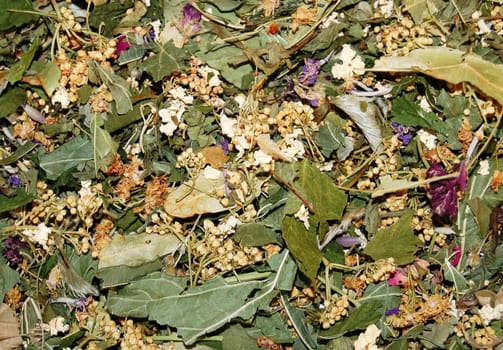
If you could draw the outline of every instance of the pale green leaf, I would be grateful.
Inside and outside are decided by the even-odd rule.
[[[310,350],[317,348],[316,340],[312,333],[309,330],[308,326],[305,321],[305,317],[304,312],[293,307],[288,299],[287,293],[283,292],[280,295],[285,311],[297,334],[306,348]]]
[[[100,169],[105,172],[110,164],[114,161],[118,148],[118,143],[114,141],[109,133],[105,130],[102,127],[104,123],[102,115],[95,113],[92,117],[90,127],[93,146],[94,160],[95,169],[96,175]]]
[[[40,166],[46,173],[46,177],[51,180],[55,180],[62,174],[68,170],[83,164],[93,159],[93,148],[91,142],[85,137],[80,135],[61,146],[54,151],[48,154],[39,155],[39,162]]]
[[[0,296],[2,300],[7,292],[12,288],[18,283],[20,282],[20,276],[18,272],[10,267],[4,260],[0,265]]]
[[[181,71],[184,66],[184,61],[186,54],[184,50],[176,47],[170,42],[158,47],[159,52],[145,60],[142,65],[146,72],[150,73],[155,83],[170,75],[174,72]]]
[[[390,258],[394,258],[394,262],[398,265],[404,265],[415,260],[415,252],[422,246],[422,242],[414,235],[411,224],[413,215],[411,212],[406,212],[400,219],[399,221],[388,227],[380,230],[377,233],[371,240],[366,247],[363,252],[371,257],[375,260]]]
[[[431,48],[413,50],[408,56],[397,56],[383,57],[376,61],[372,71],[393,72],[416,72],[425,74],[435,78],[454,84],[466,82],[471,84],[479,89],[487,95],[494,98],[501,104],[503,104],[503,64],[496,64],[485,60],[474,54],[467,53],[463,51],[446,47],[429,47]]]
[[[137,317],[146,317],[161,324],[177,328],[178,335],[182,336],[185,344],[190,345],[202,336],[218,329],[232,320],[238,318],[246,320],[250,319],[257,311],[261,307],[267,306],[276,295],[278,283],[283,277],[283,269],[288,265],[289,257],[288,252],[283,252],[277,271],[264,281],[244,281],[236,283],[229,283],[219,276],[201,285],[183,292],[186,281],[158,273],[152,274],[143,279],[133,282],[128,286],[121,289],[116,293],[109,295],[107,306],[111,313],[122,316]]]
[[[148,263],[167,255],[172,254],[178,250],[181,244],[178,238],[173,234],[163,234],[165,235],[141,233],[142,234],[118,235],[114,235],[113,239],[110,244],[101,250],[99,256],[99,269],[115,266],[125,265],[128,266],[137,266]]]
[[[374,151],[382,149],[382,127],[380,119],[379,120],[380,112],[376,104],[371,99],[354,95],[347,94],[338,96],[332,99],[332,102],[349,116],[358,126]]]
[[[174,308],[178,296],[186,289],[188,280],[187,278],[176,277],[167,275],[160,272],[154,272],[139,280],[133,282],[129,285],[121,289],[117,292],[110,293],[107,302],[107,307],[110,311],[113,314],[125,317],[137,317],[146,318],[150,315],[152,301],[160,299],[171,303]],[[169,308],[165,308],[164,312],[169,313]]]
[[[41,61],[34,62],[29,70],[34,72],[36,77],[41,83],[44,90],[48,96],[52,96],[53,92],[59,87],[59,81],[61,74],[59,67],[54,63],[48,60],[39,60]]]
[[[447,281],[453,282],[455,291],[460,294],[464,294],[464,293],[468,288],[468,283],[463,275],[446,259],[445,260],[443,265],[444,277]]]
[[[402,3],[403,7],[403,11],[406,11],[410,13],[412,17],[414,22],[418,25],[422,23],[424,19],[430,18],[438,12],[438,7],[434,4],[439,1],[425,0],[403,0]]]
[[[109,89],[115,102],[116,108],[118,114],[123,114],[128,112],[133,108],[131,98],[131,93],[127,81],[112,71],[108,71],[95,61],[91,61],[90,65],[97,73],[102,81]]]
[[[14,195],[8,197],[0,193],[0,213],[8,212],[18,208],[29,203],[37,197],[35,195],[28,193],[22,188],[15,189]]]

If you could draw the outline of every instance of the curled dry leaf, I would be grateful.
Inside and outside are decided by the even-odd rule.
[[[0,306],[0,348],[5,350],[10,349],[15,349],[24,342],[20,336],[18,327],[18,323],[15,317],[14,313],[7,304],[2,303]]]
[[[200,214],[211,213],[217,213],[229,210],[231,208],[222,204],[222,196],[225,195],[225,181],[224,174],[215,179],[207,179],[202,172],[194,180],[190,180],[182,184],[178,188],[168,195],[164,203],[164,208],[167,213],[173,217],[186,218]]]

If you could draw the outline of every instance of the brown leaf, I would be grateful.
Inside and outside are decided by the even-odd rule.
[[[225,154],[224,150],[221,147],[217,146],[210,146],[202,149],[201,152],[210,166],[216,169],[222,169],[229,158],[229,156]]]
[[[7,304],[3,303],[0,306],[0,349],[14,349],[23,343],[23,341],[19,333],[18,323],[14,313]]]

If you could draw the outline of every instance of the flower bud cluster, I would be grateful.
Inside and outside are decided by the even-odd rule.
[[[376,32],[377,48],[387,54],[400,55],[407,55],[412,50],[421,47],[430,46],[433,44],[433,40],[426,26],[416,26],[410,17],[403,17],[399,23],[394,23],[388,26],[378,26],[374,27],[374,34]]]
[[[367,265],[364,274],[360,276],[360,279],[364,281],[368,284],[375,283],[388,280],[390,276],[396,269],[396,265],[393,258],[389,258],[387,259],[381,259],[373,263]]]
[[[343,295],[339,297],[333,297],[329,300],[325,300],[324,307],[320,316],[319,321],[323,329],[327,329],[331,327],[336,322],[340,320],[344,317],[348,315],[349,301],[347,295]]]

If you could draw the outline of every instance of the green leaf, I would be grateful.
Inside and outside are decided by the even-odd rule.
[[[159,272],[154,272],[139,280],[133,282],[129,285],[121,289],[117,292],[110,292],[106,305],[112,314],[128,317],[138,317],[145,318],[149,316],[151,306],[151,302],[158,299],[171,301],[174,307],[179,294],[187,287],[188,278],[173,277]],[[166,313],[169,309],[164,309]]]
[[[371,257],[375,260],[384,259],[392,257],[397,265],[404,265],[415,260],[415,253],[418,248],[422,246],[422,242],[414,235],[412,228],[412,222],[413,214],[410,212],[406,212],[400,219],[400,220],[389,227],[379,230],[366,247],[363,252]]]
[[[118,235],[114,235],[112,242],[100,251],[99,258],[99,269],[110,267],[123,265],[128,266],[137,266],[148,263],[167,255],[172,254],[178,250],[181,244],[178,238],[173,234],[165,234],[165,235],[141,233],[142,234]]]
[[[14,1],[10,0],[0,0],[0,30],[2,31],[10,29],[14,27],[19,27],[25,24],[36,20],[38,16],[32,13],[21,12],[24,11],[34,11],[32,1],[26,0],[18,0]]]
[[[298,264],[299,268],[304,275],[311,280],[316,279],[317,272],[323,256],[318,247],[315,229],[311,224],[310,231],[306,230],[303,223],[291,216],[285,216],[283,223],[283,237],[288,247]]]
[[[447,281],[453,282],[455,291],[458,293],[463,294],[468,288],[468,283],[464,276],[446,259],[445,260],[443,265],[444,277]]]
[[[24,89],[18,87],[14,87],[9,89],[4,93],[0,97],[0,104],[2,107],[0,110],[0,118],[6,117],[17,110],[20,106],[26,102],[26,93]]]
[[[48,154],[43,154],[39,156],[39,165],[46,173],[46,177],[50,180],[55,180],[62,174],[68,170],[83,164],[88,161],[93,159],[93,147],[90,141],[85,137],[80,135],[61,146],[54,151]]]
[[[265,336],[271,339],[276,343],[280,344],[285,343],[290,343],[293,341],[293,337],[292,330],[289,330],[285,319],[277,312],[273,314],[265,316],[261,315],[256,315],[255,320],[254,327],[250,329],[247,333],[257,339],[262,336]]]
[[[127,284],[135,280],[152,272],[161,270],[163,266],[162,259],[157,259],[152,262],[137,266],[122,266],[124,265],[110,267],[101,269],[97,271],[96,276],[102,280],[101,287],[104,288],[108,288],[115,287]]]
[[[319,132],[314,135],[318,145],[321,149],[322,154],[326,157],[329,157],[332,153],[340,147],[346,147],[346,142],[344,133],[339,122],[340,118],[334,113],[329,113],[323,121],[323,125],[319,128]]]
[[[154,82],[158,82],[164,78],[170,76],[174,72],[181,71],[184,67],[184,61],[186,54],[183,49],[175,47],[172,42],[169,42],[159,47],[159,53],[156,54],[150,57],[142,63],[143,68],[152,76]]]
[[[181,279],[164,275],[160,273],[154,273],[123,288],[116,293],[112,293],[108,299],[107,306],[111,313],[122,316],[135,317],[146,317],[161,324],[177,328],[178,334],[182,336],[187,345],[193,344],[199,337],[216,330],[236,318],[247,320],[251,318],[259,308],[267,306],[276,295],[278,282],[283,278],[283,270],[288,264],[289,257],[288,252],[280,253],[281,259],[277,272],[273,274],[265,281],[251,281],[235,283],[227,283],[222,277],[216,277],[204,284],[181,293],[186,283],[186,278],[181,283]]]
[[[487,61],[476,55],[467,53],[465,51],[438,46],[424,49],[413,50],[409,55],[400,57],[383,57],[376,61],[373,71],[394,72],[419,72],[441,80],[447,81],[452,84],[467,83],[471,84],[489,96],[494,98],[501,104],[503,104],[503,64],[497,64]]]
[[[436,131],[448,137],[450,131],[445,122],[438,117],[435,113],[425,111],[407,95],[404,95],[397,98],[393,101],[392,114],[392,120],[403,125],[426,128],[430,130]],[[452,132],[456,134],[457,130]]]
[[[28,141],[22,145],[17,148],[15,152],[8,156],[1,159],[0,160],[0,165],[3,165],[2,166],[11,164],[15,162],[37,147],[37,143],[30,142]]]
[[[390,286],[385,282],[374,284],[370,284],[366,290],[364,294],[358,301],[364,303],[362,302],[378,301],[382,302],[386,309],[386,311],[399,305],[402,294],[401,288],[397,286]]]
[[[249,335],[247,331],[243,326],[238,323],[231,325],[224,330],[221,334],[223,337],[223,350],[247,350],[256,348],[257,344],[257,339]],[[189,348],[192,349],[192,347]]]
[[[101,127],[102,127],[104,123],[102,115],[95,113],[92,118],[90,127],[91,131],[91,136],[93,144],[94,162],[96,175],[100,169],[105,173],[108,167],[114,160],[117,153],[118,147],[118,143],[114,141],[109,133]]]
[[[95,61],[91,61],[90,65],[98,74],[103,83],[107,86],[111,93],[115,102],[117,113],[121,114],[125,114],[133,108],[131,99],[131,95],[127,81],[112,71],[108,71]]]
[[[39,79],[45,92],[46,92],[48,96],[51,96],[54,91],[59,87],[59,81],[61,74],[59,67],[54,63],[48,60],[41,60],[33,63],[30,69],[30,72],[33,71],[38,79]]]
[[[419,0],[421,1],[413,0],[405,0],[401,3],[404,6],[403,11],[406,11],[410,13],[416,25],[422,24],[424,19],[429,18],[437,13],[442,3],[438,4],[439,0]]]
[[[5,261],[0,264],[0,296],[2,300],[3,300],[6,293],[18,283],[20,282],[20,277],[19,273],[7,265]]]
[[[327,175],[323,173],[314,165],[309,160],[304,160],[299,164],[298,180],[294,182],[294,186],[301,194],[305,195],[305,199],[313,205],[314,215],[319,222],[330,220],[337,220],[341,218],[344,209],[346,205],[346,195],[340,190],[336,186],[331,178]]]
[[[370,325],[379,321],[385,312],[382,303],[378,301],[372,301],[360,305],[360,306],[350,311],[348,318],[343,319],[327,330],[321,330],[319,337],[323,339],[331,339],[339,337],[350,331],[361,330],[365,330]]]
[[[312,333],[309,330],[308,326],[305,321],[305,317],[304,312],[295,308],[291,306],[287,293],[283,292],[280,295],[285,311],[295,330],[298,336],[307,349],[316,349],[317,345]]]
[[[236,241],[246,246],[261,246],[272,243],[279,243],[278,237],[275,232],[271,229],[267,227],[262,223],[246,223],[237,227],[236,231],[233,236]]]
[[[35,38],[28,51],[27,51],[21,56],[20,60],[10,67],[7,79],[11,84],[13,84],[18,81],[22,78],[24,73],[29,67],[33,60],[35,54],[39,47],[40,43],[40,39],[37,35]]]
[[[430,325],[432,331],[424,331],[421,340],[424,345],[427,349],[438,348],[442,347],[443,343],[444,345],[448,338],[454,331],[454,326],[449,322],[444,322],[442,323],[434,324]]]
[[[35,195],[27,193],[24,189],[18,188],[15,192],[15,196],[8,197],[0,194],[0,213],[7,212],[16,209],[33,201],[36,197]]]

